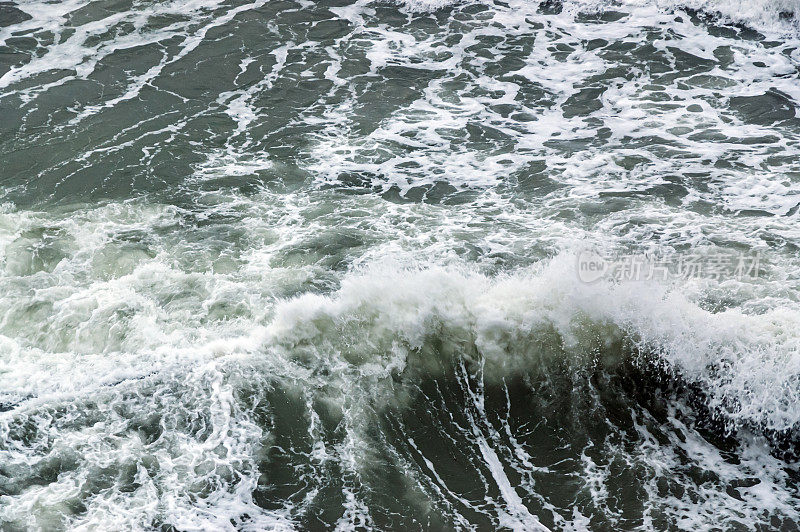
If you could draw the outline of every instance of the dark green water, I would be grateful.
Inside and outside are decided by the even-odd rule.
[[[21,0],[0,3],[0,529],[9,530],[792,530],[800,527],[797,445],[800,423],[800,37],[794,0],[636,1],[385,1],[177,0],[171,1]],[[666,263],[663,279],[653,274],[653,259]],[[585,269],[588,257],[603,267],[599,273]],[[644,256],[643,270],[623,266]]]

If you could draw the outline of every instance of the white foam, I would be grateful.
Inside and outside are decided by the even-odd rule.
[[[800,3],[796,0],[671,0],[667,2],[663,0],[658,0],[659,5],[686,7],[720,15],[726,20],[749,25],[759,30],[771,33],[793,33],[800,27],[800,23],[797,18],[800,14]],[[781,18],[784,13],[794,18],[788,19]]]
[[[565,0],[564,8],[571,12],[588,11],[599,11],[624,7],[655,6],[660,9],[667,10],[687,8],[704,12],[721,17],[723,21],[747,24],[759,30],[771,33],[793,33],[800,27],[797,18],[800,13],[800,2],[796,0],[616,0]],[[411,11],[422,12],[429,12],[459,4],[458,0],[402,0],[402,4]],[[534,2],[535,6],[543,2]],[[783,17],[788,14],[789,18]]]
[[[424,346],[435,327],[445,327],[454,343],[474,344],[487,364],[487,372],[531,371],[544,362],[541,350],[529,351],[525,347],[544,335],[555,334],[554,356],[590,357],[598,343],[625,337],[688,380],[702,385],[712,409],[718,409],[736,423],[752,423],[774,430],[792,430],[800,426],[800,397],[794,384],[800,377],[800,337],[795,333],[800,322],[797,306],[778,308],[761,315],[747,315],[736,309],[717,313],[707,312],[679,293],[653,285],[586,285],[577,280],[574,260],[563,255],[540,273],[516,275],[496,280],[446,269],[434,269],[416,272],[375,267],[367,273],[345,279],[339,292],[331,296],[306,295],[280,305],[268,330],[272,342],[292,350],[301,345],[324,347],[334,340],[331,335],[345,334],[348,348],[334,344],[348,363],[365,364],[369,371],[391,372],[399,347],[407,360],[401,366],[428,363],[414,352],[426,353]]]
[[[177,528],[247,529],[288,529],[317,494],[310,489],[299,506],[264,512],[252,500],[263,450],[272,437],[236,395],[255,382],[262,393],[278,378],[302,387],[307,406],[318,399],[342,415],[343,442],[325,442],[314,406],[307,407],[314,467],[334,461],[346,478],[341,529],[374,523],[357,481],[372,452],[364,435],[372,407],[403,405],[407,397],[393,385],[393,376],[436,376],[448,363],[481,364],[489,381],[513,374],[543,375],[559,360],[584,368],[616,341],[627,341],[705,392],[709,406],[737,426],[796,431],[800,422],[800,354],[797,259],[790,243],[798,239],[796,182],[790,164],[775,164],[774,156],[799,154],[796,135],[776,126],[747,124],[728,107],[728,96],[756,96],[774,88],[800,102],[795,41],[774,44],[720,37],[674,12],[675,7],[696,5],[776,33],[789,27],[776,13],[796,8],[793,2],[621,2],[622,20],[600,24],[579,22],[579,13],[610,5],[597,2],[569,2],[561,15],[538,14],[539,3],[511,0],[468,20],[441,19],[442,32],[408,32],[380,21],[374,2],[330,9],[351,23],[352,31],[332,44],[290,43],[269,50],[276,60],[262,78],[243,88],[237,82],[258,59],[243,57],[231,89],[212,102],[232,133],[189,180],[196,204],[182,209],[144,200],[33,211],[4,206],[0,212],[0,390],[10,410],[0,413],[0,436],[13,443],[2,459],[24,479],[52,463],[78,464],[48,485],[35,485],[3,498],[2,518],[23,527],[34,512],[42,528],[95,526],[110,521],[134,530],[168,517]],[[58,69],[69,71],[57,84],[87,78],[110,53],[175,39],[176,48],[129,79],[122,92],[76,113],[76,122],[135,97],[173,64],[197,50],[209,32],[262,2],[231,8],[200,1],[148,4],[64,31],[64,18],[85,3],[22,3],[35,19],[0,30],[3,43],[15,31],[53,30],[60,38],[46,52],[0,78],[4,98],[19,95],[30,106],[54,84],[28,86],[38,75]],[[297,115],[314,132],[297,163],[314,177],[295,194],[204,192],[203,179],[248,175],[277,168],[254,132],[268,112],[255,104],[289,71],[297,48],[319,51],[335,105]],[[740,248],[767,253],[769,271],[762,280],[665,285],[580,284],[569,248],[576,239],[604,248],[713,249]],[[585,116],[564,117],[565,103],[614,64],[586,44],[594,38],[651,46],[671,62],[682,51],[710,61],[729,50],[731,63],[719,63],[686,86],[647,87],[658,77],[632,64],[633,75],[610,78],[598,108]],[[524,498],[534,492],[530,454],[519,444],[507,449],[487,424],[477,392],[471,437],[497,496],[486,506],[512,528],[539,527]],[[364,96],[351,91],[344,51],[353,43],[363,50],[372,77],[393,66],[427,71],[431,76],[408,101],[399,102],[364,134],[355,120]],[[751,443],[743,468],[733,469],[697,436],[671,444],[730,480],[743,472],[765,471],[762,483],[738,490],[751,517],[763,508],[790,515],[792,499],[761,442]],[[352,196],[325,189],[346,172],[368,175],[375,188],[405,190],[442,181],[473,194],[468,204],[392,203],[374,195]],[[81,165],[147,140],[144,157],[151,157],[161,133],[173,140],[193,116],[142,135],[128,128],[74,156]],[[683,205],[646,197],[606,211],[605,193],[630,199],[678,172],[703,176],[700,187],[687,182]],[[716,486],[700,489],[701,506],[673,500],[676,523],[695,528],[713,523]],[[528,197],[513,186],[517,171],[542,160],[553,192]],[[132,471],[137,487],[133,492],[97,488],[88,499],[81,494],[102,483],[107,468]],[[602,508],[609,471],[585,456],[590,497]],[[490,71],[500,58],[520,54],[516,41],[534,36],[519,69],[500,80]],[[133,425],[152,412],[163,414],[163,435],[154,443]],[[667,470],[681,466],[674,453],[657,454],[643,428],[641,447],[654,455],[648,466]],[[490,126],[511,148],[466,141],[465,130]],[[149,16],[188,14],[193,21],[140,32]],[[26,447],[10,432],[27,422],[41,430]],[[437,472],[438,463],[424,462],[442,493],[462,505]],[[140,28],[108,41],[97,38],[115,23]],[[463,3],[407,2],[410,11],[429,11]],[[523,90],[540,90],[548,105],[520,104]],[[587,526],[579,511],[571,523],[553,513],[558,528]],[[604,127],[611,133],[606,145],[584,144]],[[672,144],[662,150],[641,144],[656,135]],[[775,216],[737,217],[729,213],[749,208]],[[557,142],[586,146],[577,151],[552,147]],[[71,515],[76,500],[88,507],[84,515]],[[623,167],[626,157],[644,161],[631,169]],[[466,79],[465,88],[452,88],[449,79]],[[724,137],[713,141],[693,136],[697,132]],[[525,481],[513,486],[509,466]]]

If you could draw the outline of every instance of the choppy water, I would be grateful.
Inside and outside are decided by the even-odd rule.
[[[800,119],[800,4],[795,0],[460,1],[122,0],[18,0],[0,3],[0,525],[3,530],[260,530],[321,529],[794,530],[800,527]],[[679,256],[733,253],[760,257],[760,274],[583,283],[574,257],[587,246],[602,254]]]

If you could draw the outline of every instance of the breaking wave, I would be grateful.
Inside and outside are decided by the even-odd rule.
[[[798,61],[796,2],[659,0],[325,2],[217,0],[123,3],[29,0],[0,5],[0,457],[0,529],[265,530],[324,529],[796,529],[800,524],[797,454],[800,431],[800,333]],[[697,278],[664,282],[581,282],[574,251],[588,245],[607,254],[760,253],[765,269],[758,278]]]

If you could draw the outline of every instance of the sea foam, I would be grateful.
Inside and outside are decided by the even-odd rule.
[[[399,371],[421,372],[437,371],[442,361],[427,357],[463,358],[484,363],[487,375],[499,378],[513,372],[544,373],[554,359],[571,358],[578,367],[605,357],[618,362],[622,357],[643,356],[643,364],[654,364],[703,389],[710,408],[735,425],[752,425],[775,431],[793,431],[800,427],[800,334],[800,315],[795,308],[778,308],[756,316],[734,309],[718,312],[707,311],[678,291],[652,283],[586,284],[577,278],[574,256],[567,251],[540,268],[497,278],[437,267],[419,270],[374,268],[346,277],[339,291],[328,296],[307,294],[280,304],[268,329],[269,342],[315,365],[335,360],[335,364],[384,375]],[[631,350],[618,350],[627,343]]]

